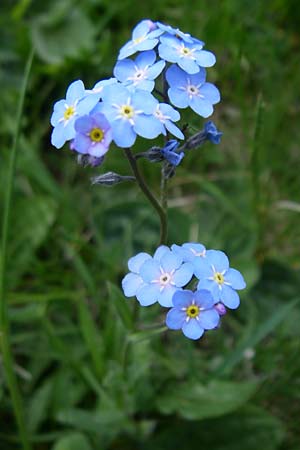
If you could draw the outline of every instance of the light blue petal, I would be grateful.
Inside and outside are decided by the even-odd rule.
[[[220,93],[218,89],[213,84],[209,83],[204,83],[200,88],[200,94],[204,96],[206,100],[213,104],[215,104],[219,102],[220,100]]]
[[[173,308],[167,313],[166,320],[166,324],[170,329],[177,330],[181,329],[183,324],[186,317],[186,313],[177,308]]]
[[[164,287],[164,288],[160,293],[158,298],[158,302],[159,302],[161,306],[167,307],[171,307],[173,306],[173,302],[172,299],[175,293],[177,292],[178,288],[170,285],[168,285]]]
[[[153,96],[150,92],[140,91],[137,90],[132,96],[132,104],[137,110],[141,110],[146,114],[152,114],[155,108],[158,103],[157,99]]]
[[[194,293],[192,291],[188,290],[179,290],[174,294],[173,299],[173,303],[176,308],[187,308],[192,302],[194,297]]]
[[[213,280],[201,279],[198,284],[197,286],[197,290],[207,290],[211,292],[213,298],[215,303],[217,303],[220,299],[221,292],[219,288],[219,285],[214,281]]]
[[[121,48],[118,56],[118,60],[122,60],[132,55],[136,52],[136,49],[132,41],[129,41]]]
[[[91,141],[89,137],[83,134],[76,133],[73,143],[74,149],[78,152],[82,154],[86,154],[89,152],[89,148],[91,145]]]
[[[116,120],[111,124],[112,128],[113,140],[115,141],[116,145],[122,148],[126,148],[131,147],[134,143],[136,139],[136,134],[132,128],[131,124],[126,120]]]
[[[112,84],[104,87],[102,93],[102,97],[104,102],[106,102],[110,104],[115,104],[119,105],[126,104],[128,99],[132,96],[131,95],[127,88],[125,86],[118,84]]]
[[[77,132],[86,134],[87,133],[90,131],[93,126],[92,120],[90,116],[86,115],[83,116],[78,118],[75,122],[75,123],[74,127]]]
[[[185,91],[177,89],[178,88],[169,88],[168,93],[169,98],[171,102],[171,103],[180,108],[185,108],[189,106],[189,99],[187,94]]]
[[[198,306],[202,308],[207,309],[213,308],[213,307],[215,303],[211,292],[208,290],[202,288],[201,290],[197,290],[194,294],[194,297],[196,302]]]
[[[196,60],[199,65],[199,66],[206,67],[211,67],[215,64],[216,60],[216,59],[215,55],[211,52],[205,50],[201,50],[196,52],[195,53]]]
[[[146,260],[151,259],[151,256],[148,254],[144,252],[141,252],[128,260],[128,267],[131,272],[136,273],[138,274],[142,265]]]
[[[135,40],[148,34],[150,30],[149,24],[147,20],[142,20],[141,22],[137,24],[133,30],[132,35],[132,40]]]
[[[81,99],[85,94],[85,90],[83,82],[80,80],[76,80],[70,84],[67,90],[66,96],[66,100],[67,104],[72,104],[77,100]]]
[[[168,116],[171,120],[176,122],[177,121],[180,119],[180,115],[178,111],[174,109],[171,105],[164,103],[160,103],[159,106],[160,111],[166,116]]]
[[[187,250],[188,250],[191,255],[191,256],[198,257],[203,257],[205,254],[206,250],[204,245],[199,243],[195,243],[191,242],[192,243],[184,243],[182,247]]]
[[[179,128],[169,120],[167,120],[164,125],[165,125],[166,129],[173,135],[177,137],[179,139],[184,139],[185,137]]]
[[[64,138],[63,125],[64,124],[60,123],[53,129],[51,136],[51,144],[57,148],[59,148],[58,149],[62,147],[66,141],[65,136]]]
[[[235,309],[239,307],[240,301],[239,296],[236,291],[229,286],[225,285],[223,285],[220,297],[220,301],[227,307],[231,309]]]
[[[91,156],[100,157],[104,156],[107,152],[109,149],[109,144],[107,144],[104,142],[100,142],[94,144],[89,147],[88,152]]]
[[[124,59],[122,60],[117,62],[116,66],[114,68],[113,73],[116,78],[120,81],[122,82],[126,81],[131,75],[132,77],[135,72],[135,66],[132,60],[128,59]]]
[[[229,261],[227,256],[224,252],[217,250],[209,250],[206,252],[206,256],[209,263],[214,267],[217,272],[221,272],[228,270],[229,266]]]
[[[185,321],[182,327],[182,330],[185,336],[189,338],[194,340],[198,339],[203,335],[204,331],[204,330],[200,325],[196,319],[192,318],[187,322]]]
[[[67,124],[63,126],[63,131],[64,137],[66,141],[73,139],[75,136],[76,132],[74,127],[75,123],[75,116],[69,120]]]
[[[159,55],[161,59],[172,63],[176,63],[178,61],[179,57],[178,52],[173,48],[163,43],[159,45],[158,49]]]
[[[52,126],[56,126],[59,122],[60,119],[63,118],[65,110],[65,106],[66,102],[65,100],[60,100],[54,104],[53,112],[51,117],[50,122]]]
[[[138,300],[142,306],[148,306],[157,302],[160,292],[160,288],[159,284],[155,283],[151,284],[148,284],[144,286],[143,286],[137,291],[136,296]]]
[[[202,117],[206,118],[213,114],[213,108],[210,102],[207,101],[198,97],[193,97],[190,101],[190,107],[198,114]]]
[[[147,78],[150,80],[154,80],[155,79],[160,75],[163,70],[165,66],[165,62],[164,61],[160,61],[156,63],[153,66],[149,67],[147,74]]]
[[[152,259],[148,259],[141,265],[140,270],[140,275],[143,279],[145,282],[150,283],[155,280],[159,280],[161,274],[159,262],[150,258]]]
[[[169,247],[165,246],[166,245],[162,245],[158,247],[154,254],[153,259],[160,261],[161,257],[167,252],[171,252],[170,251]]]
[[[175,87],[186,86],[187,84],[187,77],[186,73],[177,66],[173,65],[167,69],[166,74],[166,78],[168,83],[171,87]]]
[[[227,272],[225,274],[225,281],[230,283],[231,287],[234,289],[239,289],[237,290],[244,289],[246,286],[246,284],[244,279],[241,273],[235,269],[231,268],[229,268]]]
[[[151,139],[155,138],[161,134],[162,132],[163,127],[160,121],[155,118],[156,117],[149,115],[141,114],[137,116],[136,116],[135,120],[134,129],[137,134],[147,139]]]
[[[211,266],[210,260],[206,257],[199,257],[201,258],[197,258],[193,261],[194,267],[195,275],[199,280],[204,279],[213,276],[213,270]]]
[[[198,317],[198,322],[201,327],[206,330],[216,328],[218,325],[220,320],[220,316],[219,315],[215,309],[210,309],[205,311],[201,311]]]
[[[182,257],[176,253],[168,252],[163,255],[160,262],[161,266],[163,270],[169,273],[170,272],[177,269],[181,266],[182,262]]]
[[[158,39],[146,39],[146,40],[141,42],[136,45],[136,50],[139,51],[144,51],[153,49],[158,43],[159,42]]]
[[[189,77],[191,84],[198,86],[203,84],[205,82],[206,76],[206,71],[205,69],[201,67],[199,72],[193,75],[190,75]]]
[[[182,264],[182,266],[178,268],[175,272],[173,276],[173,281],[177,287],[182,287],[186,285],[191,279],[193,275],[194,269],[192,264],[187,262],[187,263]]]
[[[138,275],[133,273],[129,273],[123,278],[122,283],[122,288],[126,297],[130,297],[135,296],[138,290],[139,289],[140,289],[143,284],[143,282],[142,278]]]
[[[135,64],[141,69],[143,69],[147,66],[148,66],[152,65],[155,61],[156,59],[156,55],[155,51],[151,50],[143,52],[142,52],[137,56],[135,60]]]
[[[199,66],[193,59],[187,58],[179,58],[178,60],[178,64],[183,70],[189,74],[195,74],[199,72],[200,70]]]

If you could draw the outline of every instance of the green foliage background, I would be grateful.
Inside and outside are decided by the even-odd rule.
[[[300,6],[296,0],[196,0],[192,2],[153,0],[146,2],[95,0],[75,1],[3,0],[0,7],[0,139],[1,208],[7,181],[6,176],[22,76],[26,59],[33,45],[36,51],[22,122],[10,233],[7,284],[13,347],[16,360],[15,369],[24,399],[27,424],[35,450],[169,449],[258,450],[299,450],[300,380],[299,337],[300,240],[299,121],[300,98],[299,41]],[[201,241],[208,247],[224,249],[230,256],[232,265],[242,271],[248,284],[240,309],[225,316],[221,328],[194,344],[177,333],[158,334],[151,326],[163,324],[162,310],[155,307],[138,310],[134,300],[125,300],[118,287],[125,272],[127,258],[140,251],[153,251],[158,241],[158,220],[134,184],[125,184],[109,189],[90,185],[90,176],[111,170],[125,175],[131,172],[120,149],[112,148],[101,169],[84,169],[76,164],[74,156],[67,148],[59,151],[51,147],[49,119],[54,101],[63,97],[71,80],[82,79],[89,88],[98,80],[111,76],[119,48],[128,40],[134,25],[143,18],[164,21],[204,40],[217,57],[217,65],[208,71],[208,78],[220,88],[223,100],[216,108],[213,119],[224,134],[221,146],[209,145],[188,155],[170,183],[170,242]],[[0,360],[0,450],[21,449]],[[159,168],[146,162],[140,165],[157,195],[159,191]],[[199,129],[203,122],[192,113],[188,121],[192,129]],[[135,149],[144,150],[146,144],[140,140]]]

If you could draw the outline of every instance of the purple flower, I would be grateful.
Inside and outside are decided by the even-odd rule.
[[[78,153],[91,155],[98,158],[103,156],[108,151],[112,138],[112,132],[111,127],[105,116],[100,113],[93,113],[93,114],[82,116],[76,120],[75,125],[76,134],[73,143],[73,147]]]
[[[180,108],[185,108],[189,106],[199,115],[206,118],[213,113],[213,105],[220,101],[220,94],[218,89],[212,84],[205,81],[206,77],[205,69],[201,68],[197,74],[191,75],[188,74],[175,65],[173,65],[166,71],[166,78],[170,87],[168,93],[171,103]]]
[[[149,50],[139,54],[133,62],[131,59],[123,59],[117,63],[114,69],[114,74],[117,79],[122,82],[128,87],[133,89],[137,88],[151,92],[154,88],[155,84],[154,80],[160,75],[165,66],[165,61],[159,61],[155,63],[156,57],[155,51]]]
[[[167,246],[160,246],[156,251],[153,257],[145,253],[141,253],[130,259],[128,263],[128,266],[131,273],[127,274],[122,281],[122,285],[125,296],[136,296],[142,306],[148,306],[157,302],[166,307],[173,306],[172,299],[175,292],[189,282],[193,274],[193,268],[191,264],[187,263],[183,263],[182,258],[175,254]]]
[[[214,301],[210,292],[206,290],[199,290],[195,292],[188,290],[176,291],[172,299],[174,307],[168,312],[166,319],[166,324],[170,329],[177,330],[182,329],[183,334],[187,337],[194,340],[201,338],[205,330],[213,329],[218,326],[220,318],[218,313],[214,307]]]
[[[189,74],[194,74],[199,72],[202,67],[210,67],[214,65],[216,61],[214,54],[208,51],[202,50],[203,42],[194,40],[192,43],[187,42],[170,35],[165,36],[161,36],[160,39],[161,44],[158,46],[159,55],[162,59],[169,62],[178,64],[180,68]]]
[[[133,31],[132,35],[132,39],[124,45],[121,49],[119,54],[118,59],[121,60],[128,57],[132,55],[138,51],[152,50],[159,42],[158,37],[164,32],[157,27],[151,20],[146,19],[137,24]]]
[[[221,302],[227,307],[231,309],[236,309],[240,303],[239,295],[237,294],[236,290],[241,290],[245,288],[246,284],[242,275],[239,271],[229,267],[229,262],[226,254],[221,251],[211,250],[206,251],[206,258],[198,259],[194,262],[195,271],[194,272],[196,277],[200,280],[198,284],[198,289],[206,289],[211,292],[215,303]]]

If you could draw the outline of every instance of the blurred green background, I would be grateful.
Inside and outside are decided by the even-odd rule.
[[[295,0],[196,0],[192,2],[153,0],[144,3],[116,0],[2,1],[0,8],[0,137],[1,211],[7,184],[7,168],[15,125],[17,105],[25,63],[32,46],[36,49],[24,110],[14,190],[7,277],[9,310],[16,372],[24,400],[26,421],[34,450],[133,450],[167,450],[176,447],[186,450],[209,448],[216,450],[299,450],[300,383],[299,328],[300,211],[299,92],[300,4]],[[68,149],[57,150],[51,146],[49,120],[54,102],[64,96],[67,87],[74,79],[82,79],[88,88],[100,79],[110,77],[119,49],[129,39],[133,26],[144,17],[162,21],[202,39],[217,56],[217,65],[208,71],[208,79],[219,87],[223,97],[212,118],[224,135],[220,146],[209,144],[187,156],[170,183],[170,244],[197,241],[228,253],[233,266],[244,274],[248,287],[242,295],[242,307],[224,317],[222,327],[194,344],[175,331],[160,335],[150,328],[163,323],[164,315],[159,307],[136,309],[135,300],[125,300],[118,287],[125,272],[127,258],[140,251],[153,251],[157,243],[159,223],[152,210],[134,184],[126,183],[113,188],[90,186],[90,176],[110,170],[129,175],[130,169],[120,149],[111,148],[104,165],[97,169],[83,169]],[[0,449],[5,450],[21,449],[0,359]],[[155,193],[159,193],[160,171],[157,165],[141,162],[142,170]],[[187,118],[192,131],[202,128],[203,120],[191,113]],[[148,148],[141,138],[135,147],[138,151]]]

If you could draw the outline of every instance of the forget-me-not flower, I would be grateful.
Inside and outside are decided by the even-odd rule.
[[[80,117],[76,120],[75,125],[76,134],[73,143],[73,147],[78,153],[91,155],[98,158],[102,156],[108,151],[112,138],[112,132],[111,127],[105,116],[100,113],[93,113],[95,114],[85,115]]]
[[[100,95],[91,95],[87,93],[81,80],[77,80],[70,84],[66,93],[66,99],[60,100],[54,104],[54,110],[51,119],[51,124],[54,128],[51,137],[51,143],[57,148],[61,148],[65,142],[74,138],[76,132],[74,126],[75,121],[80,115],[88,114],[99,101]]]
[[[220,101],[220,94],[218,89],[212,84],[206,82],[206,71],[202,67],[197,74],[191,75],[188,74],[177,66],[173,65],[166,71],[166,78],[169,85],[168,93],[171,103],[180,108],[191,107],[196,113],[205,118],[209,116],[213,113],[213,105]]]
[[[174,166],[178,166],[181,162],[184,156],[184,152],[177,153],[176,150],[179,146],[179,142],[175,140],[169,140],[166,144],[161,150],[161,153],[165,160],[167,160],[170,164]]]
[[[151,139],[157,136],[157,119],[152,115],[157,105],[157,100],[152,96],[150,92],[139,90],[132,92],[126,87],[118,83],[105,87],[102,92],[102,102],[97,105],[94,111],[101,112],[106,116],[112,128],[113,139],[118,146],[124,148],[132,146],[136,140],[136,136],[139,135],[145,138]]]
[[[157,27],[166,33],[180,38],[184,41],[189,43],[193,43],[194,42],[194,38],[192,38],[190,34],[182,32],[182,31],[177,28],[174,28],[169,25],[166,25],[160,22],[156,22]],[[201,44],[204,45],[204,43]]]
[[[136,88],[149,91],[151,92],[154,88],[155,84],[154,80],[160,75],[165,66],[165,62],[161,60],[155,63],[156,57],[155,51],[149,50],[150,51],[140,52],[134,61],[128,58],[118,61],[114,69],[114,75],[119,81],[124,83],[128,87],[135,89]]]
[[[102,93],[104,87],[112,84],[116,84],[118,81],[116,78],[112,77],[111,78],[98,81],[91,90],[87,90],[85,91],[92,94],[94,93],[101,94],[101,91]]]
[[[169,249],[164,246],[158,248],[153,258],[144,256],[139,258],[145,258],[144,262],[140,265],[140,260],[138,260],[138,268],[134,267],[133,276],[129,274],[123,279],[122,285],[126,296],[135,295],[142,306],[147,306],[158,302],[163,306],[168,307],[173,306],[172,299],[175,292],[187,284],[193,276],[193,266],[189,263],[183,263],[182,258],[174,253]]]
[[[224,252],[215,250],[208,250],[206,253],[206,258],[194,260],[195,271],[194,272],[196,277],[200,280],[198,284],[198,289],[207,289],[212,293],[215,303],[221,302],[227,307],[231,309],[235,309],[239,306],[240,302],[239,296],[236,290],[240,290],[245,288],[246,284],[243,277],[240,272],[235,269],[229,267],[229,260]]]
[[[179,120],[180,116],[179,112],[170,105],[166,103],[157,103],[152,113],[153,115],[152,126],[152,130],[156,137],[161,134],[166,135],[168,131],[175,136],[180,139],[184,139],[184,136],[180,129],[173,123]]]
[[[132,39],[124,45],[121,49],[119,53],[118,59],[121,60],[128,57],[132,55],[138,51],[152,50],[159,42],[158,37],[164,32],[156,26],[151,20],[146,20],[141,21],[133,30]]]
[[[216,61],[215,55],[208,51],[202,49],[202,43],[197,42],[189,43],[170,35],[165,36],[161,36],[160,41],[161,42],[158,48],[159,56],[164,60],[169,62],[178,64],[180,68],[189,74],[194,74],[199,72],[201,67],[210,67],[214,65]]]
[[[213,329],[217,327],[219,323],[220,317],[214,306],[214,300],[210,292],[206,290],[199,290],[195,292],[188,290],[182,290],[175,293],[172,300],[174,306],[168,313],[166,319],[166,324],[170,329],[177,330],[182,329],[183,334],[187,337],[194,340],[201,338],[205,330]]]
[[[213,121],[209,121],[204,124],[204,131],[206,139],[215,144],[219,144],[220,143],[223,132],[218,131],[217,127],[216,126]]]

